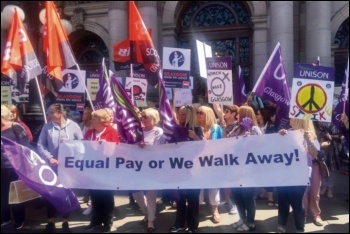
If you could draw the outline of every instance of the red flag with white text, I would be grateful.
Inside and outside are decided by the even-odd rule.
[[[8,33],[6,44],[4,51],[1,68],[1,72],[5,75],[11,78],[15,87],[17,87],[20,92],[24,91],[25,84],[30,80],[34,78],[42,73],[42,69],[33,48],[23,24],[16,10],[15,10]]]
[[[58,13],[53,1],[46,1],[46,22],[44,26],[43,48],[46,55],[46,65],[44,68],[44,74],[52,81],[53,87],[56,92],[62,88],[63,84],[62,71],[66,69],[77,65],[76,61],[69,42],[68,38],[60,20]]]
[[[135,5],[134,1],[129,1],[129,29],[130,51],[130,57],[132,62],[140,63],[144,66],[148,83],[153,86],[155,86],[159,83],[160,59],[159,54],[155,48],[149,32],[146,27]]]

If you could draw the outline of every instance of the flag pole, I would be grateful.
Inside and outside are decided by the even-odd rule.
[[[43,112],[45,124],[47,123],[46,112],[45,107],[43,102],[42,93],[41,95],[40,87],[38,81],[37,76],[35,76],[35,79],[39,95],[40,102]]]
[[[132,105],[136,105],[134,103],[134,99],[133,84],[133,65],[134,64],[130,63],[130,71],[131,75],[130,73],[131,79],[131,91],[130,89],[131,95],[131,99]]]
[[[346,102],[348,98],[349,88],[348,89],[349,81],[349,57],[348,60],[347,68],[345,72],[346,79],[345,82],[344,99],[343,104],[344,102],[343,107],[343,113],[345,113],[346,103]]]
[[[280,43],[278,42],[275,47],[269,58],[269,59],[265,65],[265,66],[262,71],[252,91],[252,92],[256,92],[256,90],[260,82],[263,78],[264,74],[265,74],[268,67],[270,65],[274,55],[277,51],[279,49]]]
[[[95,111],[94,107],[92,103],[92,99],[91,98],[85,82],[84,81],[85,91],[88,97],[88,99],[90,103],[92,110]],[[85,79],[85,77],[83,77],[81,70],[78,63],[76,65],[79,71],[80,75],[80,77]]]

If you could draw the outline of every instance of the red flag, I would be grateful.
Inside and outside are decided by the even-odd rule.
[[[160,65],[160,58],[156,49],[155,48],[149,32],[145,26],[143,21],[135,5],[134,1],[129,1],[129,31],[130,49],[130,53],[131,61],[143,64],[145,69],[147,79],[149,84],[153,86],[157,85],[159,81]]]
[[[15,86],[22,92],[24,91],[25,84],[31,79],[41,74],[42,70],[38,60],[28,37],[27,33],[19,16],[16,10],[15,10],[9,31],[5,49],[2,61],[1,72],[12,79]]]
[[[75,66],[77,63],[74,57],[69,41],[62,25],[60,19],[53,1],[46,1],[46,22],[44,26],[44,30],[43,49],[47,56],[46,59],[46,66],[44,69],[45,74],[49,78],[54,81],[53,84],[56,91],[58,91],[63,85],[62,70]]]

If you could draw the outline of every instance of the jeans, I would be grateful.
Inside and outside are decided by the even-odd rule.
[[[243,222],[247,222],[249,224],[254,224],[255,220],[256,206],[254,198],[254,189],[256,188],[236,188],[232,189],[232,195],[238,211],[240,218]]]
[[[289,186],[287,187],[277,187],[278,199],[278,224],[284,227],[286,226],[289,214],[289,210],[290,206],[292,207],[294,216],[295,226],[298,231],[303,231],[305,223],[305,210],[303,204],[303,197],[307,186]]]

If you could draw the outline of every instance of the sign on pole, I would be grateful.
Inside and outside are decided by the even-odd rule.
[[[207,64],[207,76],[208,98],[208,103],[217,103],[223,105],[233,105],[233,99],[232,76],[232,57],[215,57],[213,58],[206,58]]]
[[[324,122],[331,122],[332,116],[332,111],[334,87],[334,78],[335,70],[333,67],[315,66],[307,64],[296,64],[294,67],[294,75],[292,87],[291,99],[289,115],[290,118],[307,119]]]

